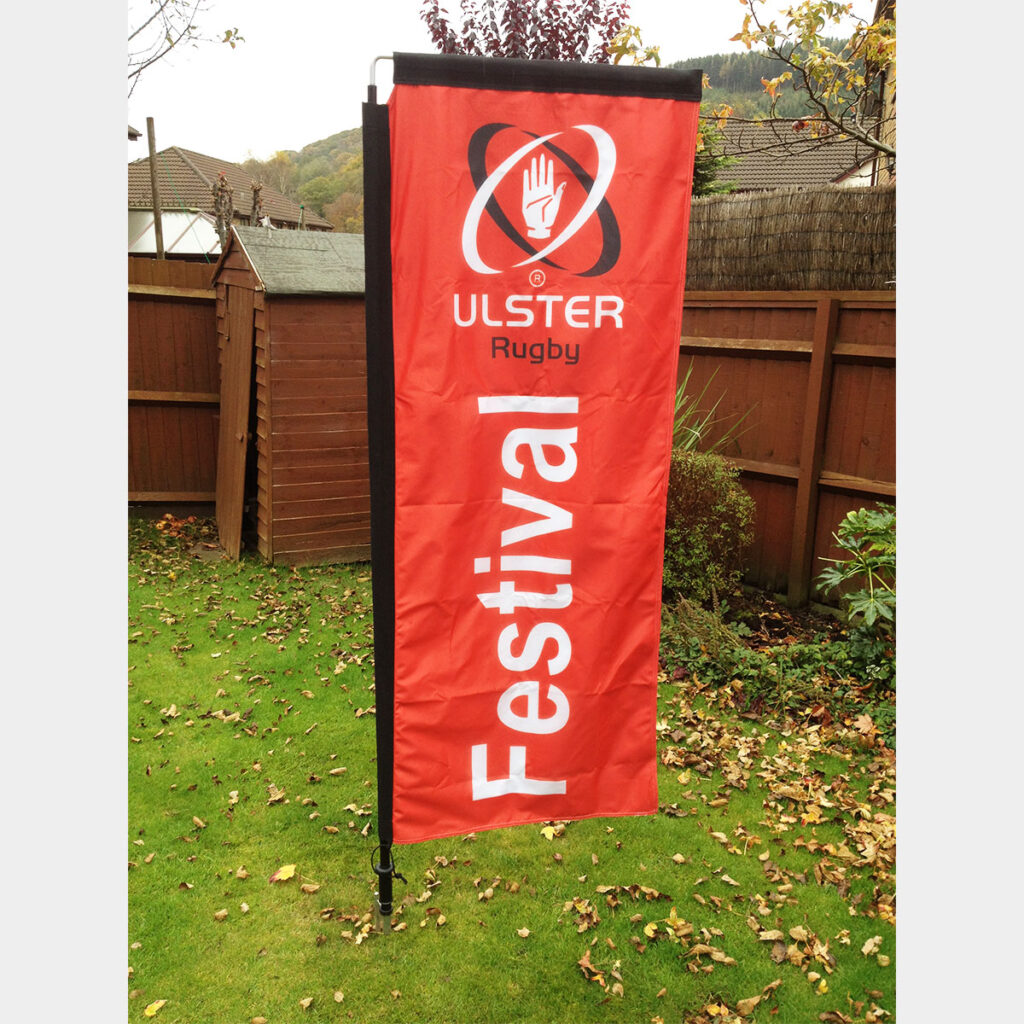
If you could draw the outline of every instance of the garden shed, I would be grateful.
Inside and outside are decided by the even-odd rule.
[[[244,540],[272,563],[296,565],[361,560],[370,557],[369,480],[366,411],[363,236],[236,226],[214,272],[218,345],[221,372],[216,513],[221,543],[231,557],[238,558]]]

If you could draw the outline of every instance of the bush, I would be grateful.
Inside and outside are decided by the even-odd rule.
[[[873,626],[882,635],[895,629],[896,587],[896,518],[894,505],[878,502],[878,509],[862,509],[848,512],[833,535],[837,545],[848,554],[843,559],[822,559],[831,563],[818,577],[818,588],[827,594],[840,588],[849,621],[855,624],[858,620],[870,630]]]
[[[739,471],[720,456],[712,453],[677,450],[672,453],[667,500],[663,586],[670,594],[698,602],[710,602],[717,608],[719,595],[737,587],[745,566],[744,559],[753,539],[754,502],[738,482]]]

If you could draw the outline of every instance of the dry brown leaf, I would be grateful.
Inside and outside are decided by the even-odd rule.
[[[314,894],[321,888],[321,884],[317,883],[303,883],[300,887],[302,892],[306,894]]]
[[[517,930],[517,934],[522,938],[526,938],[531,934],[529,928],[524,927]]]
[[[214,913],[214,919],[220,922],[224,921],[228,916],[228,909],[221,909]]]
[[[334,992],[333,997],[335,1002],[340,1003],[344,1001],[344,995],[342,991],[339,990]]]
[[[869,956],[877,953],[881,946],[882,942],[882,936],[876,935],[866,941],[861,949],[862,955]]]
[[[748,1016],[762,999],[761,994],[747,999],[739,1000],[736,1005],[737,1012],[742,1016]]]
[[[308,1010],[313,1002],[313,997],[306,997],[299,1000],[300,1007],[304,1010]]]
[[[193,816],[192,821],[198,828],[203,829],[206,827],[206,823],[197,816]]]

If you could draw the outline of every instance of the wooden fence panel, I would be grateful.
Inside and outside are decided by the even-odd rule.
[[[213,291],[209,288],[212,266],[178,261],[129,258],[128,331],[128,402],[129,502],[212,502],[216,487],[216,462],[219,385]]]
[[[685,299],[679,371],[692,364],[691,388],[708,387],[704,407],[720,399],[717,415],[725,421],[751,410],[733,456],[756,506],[755,539],[746,580],[786,594],[795,604],[814,596],[813,579],[836,550],[830,534],[847,510],[895,498],[895,300],[893,292],[689,292]],[[367,556],[368,524],[362,510],[368,490],[361,299],[351,299],[329,313],[326,305],[276,299],[272,347],[265,344],[263,310],[257,311],[257,405],[261,424],[272,414],[272,436],[262,438],[258,481],[262,530],[279,517],[287,524],[266,557],[302,562]],[[219,383],[216,316],[207,266],[166,261],[129,260],[129,500],[214,500]],[[309,501],[324,500],[319,519]]]
[[[721,421],[710,436],[719,438],[732,420],[746,413],[745,431],[728,454],[740,466],[743,482],[756,504],[755,540],[746,579],[753,584],[787,592],[790,603],[799,604],[816,595],[813,580],[825,565],[820,559],[837,555],[831,534],[846,511],[895,497],[895,297],[891,292],[689,292],[686,297],[680,353],[680,376],[692,363],[691,394],[708,385],[704,408],[719,400],[717,415]]]

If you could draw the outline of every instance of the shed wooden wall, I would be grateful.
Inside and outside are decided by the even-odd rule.
[[[830,534],[847,510],[895,497],[895,298],[893,292],[687,292],[679,364],[694,360],[693,384],[699,389],[717,368],[707,399],[722,398],[718,414],[727,417],[753,407],[735,459],[757,507],[756,537],[746,580],[790,595],[797,601],[813,595],[813,578],[833,551]],[[369,503],[363,298],[266,297],[240,252],[221,268],[216,290],[223,295],[228,284],[254,289],[256,356],[255,502],[259,551],[268,559],[295,565],[369,558]],[[212,500],[216,484],[218,367],[214,308],[204,266],[131,259],[129,295],[129,467],[131,500]],[[187,283],[170,276],[192,273]]]
[[[820,558],[836,555],[831,533],[848,510],[895,499],[895,298],[893,292],[690,292],[685,298],[680,356],[681,371],[693,361],[692,385],[697,392],[710,380],[706,406],[721,398],[717,414],[724,421],[718,431],[750,408],[738,446],[728,453],[741,468],[743,483],[757,504],[754,545],[747,574],[748,582],[788,593],[795,604],[816,596],[812,580],[824,568]]]
[[[219,381],[214,313],[214,293],[210,285],[212,267],[204,264],[129,257],[128,318],[128,498],[134,502],[212,502],[216,486],[216,470]]]
[[[306,564],[369,559],[370,549],[368,437],[367,432],[364,303],[362,297],[267,296],[261,322],[257,311],[256,356],[259,551],[277,563]]]

